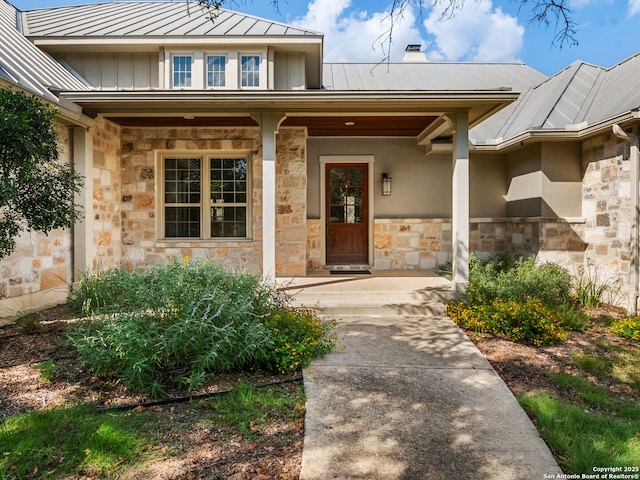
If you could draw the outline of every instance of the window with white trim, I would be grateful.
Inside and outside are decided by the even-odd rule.
[[[248,238],[250,230],[249,217],[249,157],[242,156],[163,156],[162,161],[163,188],[162,219],[163,237],[167,239],[229,239]]]
[[[173,80],[172,84],[174,88],[187,87],[192,87],[192,69],[193,57],[190,55],[173,55],[172,60],[172,66]]]
[[[240,67],[241,69],[241,87],[260,87],[260,55],[252,54],[250,55],[241,55]]]
[[[207,87],[226,87],[226,69],[227,59],[226,55],[206,55],[206,73],[207,77],[206,82]]]
[[[266,51],[250,51],[240,52],[236,51],[194,50],[184,51],[176,50],[165,52],[163,85],[177,89],[223,89],[227,90],[244,89],[268,89],[268,64]]]

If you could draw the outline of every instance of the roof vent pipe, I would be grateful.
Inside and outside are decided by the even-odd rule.
[[[427,63],[428,61],[426,53],[421,51],[421,44],[408,44],[401,62],[406,63]]]

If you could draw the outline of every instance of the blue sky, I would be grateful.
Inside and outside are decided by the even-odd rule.
[[[498,62],[521,61],[548,75],[552,75],[576,60],[582,60],[608,68],[640,51],[640,0],[572,0],[571,7],[574,11],[574,19],[578,25],[578,45],[559,48],[552,45],[553,31],[529,22],[531,13],[526,3],[519,11],[519,4],[503,0],[468,0],[452,19],[442,20],[439,11],[424,9],[421,15],[417,9],[407,11],[402,21],[395,25],[390,61],[399,61],[406,44],[420,42],[430,61],[477,61]],[[233,9],[280,22],[298,24],[325,34],[325,61],[381,61],[386,55],[377,38],[389,28],[385,23],[391,0],[315,0],[308,2],[297,0],[280,0],[280,12],[275,12],[270,0],[239,0]],[[94,3],[99,0],[9,0],[17,7],[24,10],[45,7],[84,3]]]

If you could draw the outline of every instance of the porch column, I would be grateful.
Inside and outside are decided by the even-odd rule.
[[[81,205],[83,209],[83,217],[75,223],[73,229],[73,283],[79,282],[86,273],[95,269],[93,264],[96,253],[96,246],[93,239],[94,225],[93,200],[93,134],[88,128],[78,127],[72,129],[73,135],[73,158],[74,168],[84,179],[84,188],[75,197],[75,203]]]
[[[469,124],[467,112],[458,112],[449,115],[454,125],[453,144],[452,209],[452,233],[453,261],[452,270],[453,274],[452,287],[455,291],[464,291],[468,285],[469,273],[469,143],[468,136]]]
[[[263,195],[262,208],[262,247],[263,251],[262,270],[264,280],[271,277],[275,280],[276,274],[276,171],[275,167],[276,157],[276,137],[279,125],[285,118],[284,113],[260,113],[251,116],[260,124],[262,136],[262,164],[263,168],[262,191]]]

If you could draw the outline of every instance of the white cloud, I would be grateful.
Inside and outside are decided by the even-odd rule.
[[[296,19],[293,23],[325,34],[324,47],[324,61],[335,62],[349,61],[378,62],[384,60],[389,46],[387,34],[390,26],[389,13],[385,11],[369,13],[365,10],[351,9],[351,0],[315,0],[310,3],[306,16]],[[393,32],[390,61],[400,61],[407,44],[426,44],[416,25],[416,17],[412,8],[407,8],[402,18],[397,17]]]
[[[640,13],[640,0],[628,0],[629,8],[629,16],[633,16],[635,14]]]
[[[410,4],[402,17],[396,16],[393,31],[390,61],[401,61],[406,44],[420,44],[427,49],[428,59],[434,61],[517,61],[523,47],[524,27],[519,24],[517,18],[504,13],[499,7],[494,8],[491,0],[467,0],[452,18],[443,19],[440,11],[423,12],[426,16],[424,24],[427,34],[433,35],[433,42],[428,41],[424,32],[419,29],[416,12]],[[357,8],[353,3],[365,3],[348,0],[314,0],[309,3],[307,14],[290,22],[325,34],[324,53],[325,61],[336,62],[347,61],[378,62],[385,59],[389,48],[388,35],[390,20],[388,10],[373,12]],[[628,0],[639,4],[640,0]]]
[[[435,49],[426,53],[431,60],[460,61],[484,61],[488,62],[517,61],[523,46],[524,27],[519,24],[517,18],[504,13],[499,7],[494,9],[491,0],[481,0],[477,1],[466,1],[461,9],[457,10],[452,18],[443,18],[441,12],[432,10],[424,22],[425,29],[435,37]]]

